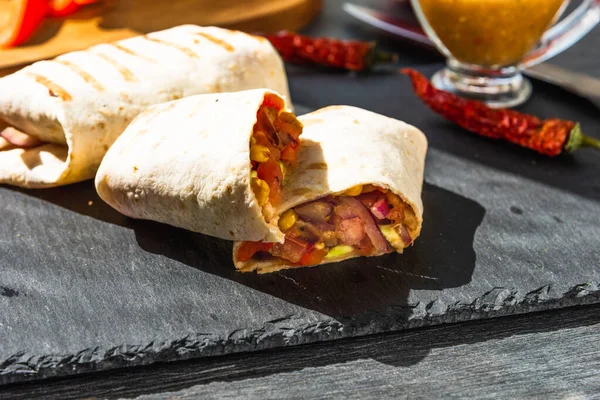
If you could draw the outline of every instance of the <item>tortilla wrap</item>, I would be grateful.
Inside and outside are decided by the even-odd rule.
[[[0,183],[30,188],[54,187],[92,178],[107,150],[135,116],[149,106],[197,94],[237,91],[256,88],[270,88],[289,99],[286,75],[281,58],[267,40],[240,32],[213,27],[186,25],[109,44],[101,44],[84,51],[72,52],[47,61],[40,61],[0,80],[0,118],[12,126],[47,143],[30,149],[17,148],[0,151]]]
[[[372,185],[388,190],[400,197],[414,212],[414,218],[410,233],[413,241],[419,236],[422,224],[423,206],[421,197],[427,141],[423,133],[416,128],[403,122],[355,107],[345,106],[330,106],[300,117],[304,128],[300,143],[297,165],[288,172],[282,194],[283,199],[276,212],[281,215],[287,210],[302,204],[331,195],[338,195],[360,185]],[[254,271],[266,273],[288,268],[298,267],[280,258],[240,260],[236,259],[241,243],[234,244],[234,264],[237,269],[244,272]],[[358,255],[343,255],[323,260],[319,264],[341,261]]]
[[[248,91],[195,96],[151,107],[136,118],[108,151],[96,175],[96,188],[101,198],[118,211],[130,217],[158,221],[197,232],[229,240],[248,240],[281,241],[283,236],[275,221],[267,222],[251,186],[250,143],[259,108],[268,94],[278,95],[268,89],[257,89]]]

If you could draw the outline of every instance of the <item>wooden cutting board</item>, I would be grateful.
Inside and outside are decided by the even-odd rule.
[[[113,41],[183,24],[214,25],[254,32],[271,32],[283,29],[295,30],[307,24],[317,15],[321,8],[322,0],[231,0],[209,1],[187,0],[101,0],[97,3],[93,4],[66,18],[47,19],[39,30],[26,44],[15,48],[0,51],[0,76],[12,72],[13,67],[52,57],[71,51],[83,49],[99,43]]]

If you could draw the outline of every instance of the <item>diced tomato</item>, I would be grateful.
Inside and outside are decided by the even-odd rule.
[[[277,110],[272,107],[261,107],[257,112],[257,121],[255,125],[255,130],[264,132],[269,140],[273,145],[278,146],[280,141],[275,128],[274,123],[277,117]]]
[[[257,173],[259,178],[263,180],[268,184],[270,190],[269,197],[271,205],[275,206],[280,203],[281,197],[281,184],[283,176],[279,163],[275,161],[271,158],[266,162],[262,163],[258,166]]]
[[[344,244],[351,245],[355,245],[361,242],[365,236],[365,229],[364,225],[362,221],[359,217],[354,217],[354,218],[342,220],[337,227],[337,236]]]
[[[292,113],[286,112],[280,112],[276,120],[274,121],[274,125],[277,131],[289,135],[288,139],[284,139],[284,143],[286,143],[290,140],[294,142],[298,142],[299,137],[302,133],[303,129],[303,125]]]
[[[252,242],[243,242],[238,250],[237,257],[238,261],[246,261],[250,259],[258,252],[263,251],[267,252],[273,247],[274,243]]]
[[[275,95],[270,93],[269,93],[264,96],[264,99],[262,105],[264,107],[272,107],[279,111],[283,109],[284,103],[282,99]]]
[[[375,249],[371,241],[368,236],[365,236],[361,241],[360,243],[359,243],[355,246],[358,251],[359,254],[363,256],[368,256],[372,254]]]
[[[324,248],[322,249],[318,249],[314,248],[313,250],[308,252],[302,257],[298,263],[298,265],[307,266],[320,264],[319,263],[323,260],[327,254],[328,250]]]
[[[293,165],[295,165],[297,160],[298,145],[291,143],[286,146],[286,148],[282,151],[281,155],[281,159],[289,162]]]
[[[270,252],[273,256],[280,257],[295,263],[299,262],[302,258],[307,252],[309,247],[309,243],[299,238],[286,235],[285,241],[283,244],[279,243],[275,244],[270,250]]]

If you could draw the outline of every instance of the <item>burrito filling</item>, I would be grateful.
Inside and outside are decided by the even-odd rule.
[[[11,150],[16,148],[20,148],[24,149],[36,147],[45,143],[36,138],[32,136],[20,131],[15,128],[11,127],[7,127],[0,131],[0,151]]]
[[[338,195],[332,195],[297,206],[284,212],[278,222],[280,228],[285,235],[284,243],[244,242],[239,248],[236,258],[238,261],[279,259],[286,264],[302,266],[318,264],[325,260],[336,260],[358,255],[363,256],[378,255],[395,251],[400,252],[413,242],[411,232],[416,232],[418,223],[413,209],[398,196],[390,191],[371,185],[358,185]]]
[[[290,164],[295,164],[299,143],[299,137],[302,132],[302,125],[293,114],[282,110],[284,103],[280,98],[271,94],[267,94],[262,105],[257,112],[257,121],[253,129],[253,134],[250,141],[250,157],[252,166],[251,173],[251,187],[267,221],[271,221],[275,216],[275,208],[281,199],[281,190],[285,173]]]

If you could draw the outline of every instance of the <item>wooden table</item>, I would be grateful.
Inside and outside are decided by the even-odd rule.
[[[519,398],[525,397],[582,399],[597,396],[600,391],[600,304],[545,312],[440,326],[289,348],[112,371],[64,379],[13,385],[0,388],[0,398],[20,399],[43,398],[132,398],[140,396],[151,399],[226,398]],[[363,28],[341,12],[341,1],[326,1],[324,14],[305,31],[311,34],[343,37],[378,38],[374,32]],[[600,30],[596,29],[583,41],[552,61],[557,64],[600,77]],[[406,52],[401,62],[413,65],[433,64],[441,62],[437,56],[379,37],[385,46],[394,46],[397,51]],[[301,89],[295,86],[293,73],[291,79],[292,96]],[[536,88],[545,86],[536,82]]]

